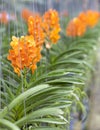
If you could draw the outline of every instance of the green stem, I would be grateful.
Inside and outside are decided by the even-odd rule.
[[[24,69],[21,75],[22,82],[22,86],[24,90],[27,90],[28,86],[27,79],[27,71],[28,70]]]

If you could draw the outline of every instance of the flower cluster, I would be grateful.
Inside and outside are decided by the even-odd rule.
[[[82,22],[86,24],[86,26],[91,27],[93,27],[98,23],[99,19],[99,12],[94,11],[90,10],[89,10],[85,12],[81,12],[78,17],[80,18]]]
[[[42,44],[45,40],[45,39],[50,42],[54,43],[58,43],[56,42],[58,41],[60,37],[59,33],[61,29],[60,30],[59,17],[57,11],[55,10],[50,9],[49,11],[45,12],[46,13],[42,16],[44,17],[36,16],[30,16],[28,20],[28,28],[29,34],[33,35],[35,40],[37,44],[37,45]]]
[[[83,25],[83,23],[79,18],[75,18],[71,21],[70,22],[68,26],[66,32],[67,30],[67,35],[70,36],[75,37],[76,36],[80,36],[84,34],[86,30],[86,27],[84,23]]]
[[[69,36],[75,37],[76,36],[82,36],[85,32],[88,26],[89,27],[93,27],[98,23],[99,19],[99,13],[95,11],[89,10],[85,12],[81,12],[78,16],[78,17],[72,19],[69,23],[67,28],[66,29],[66,34]]]
[[[24,69],[24,68],[28,68],[32,70],[33,73],[36,68],[36,64],[39,60],[40,62],[41,55],[40,51],[41,51],[40,47],[37,47],[33,37],[32,35],[29,36],[21,36],[21,38],[18,38],[14,36],[13,35],[12,40],[10,44],[12,48],[12,49],[9,50],[8,60],[10,60],[14,69],[15,73],[18,73],[16,74],[20,75],[20,71]]]
[[[36,16],[34,17],[30,16],[28,20],[28,30],[30,35],[33,35],[35,41],[37,46],[42,45],[44,42],[44,32],[42,26],[42,18],[40,16]]]
[[[43,27],[45,34],[46,38],[52,42],[53,43],[57,43],[57,41],[58,41],[60,37],[59,33],[61,29],[60,26],[59,21],[59,17],[57,11],[55,10],[50,9],[49,11],[45,12],[45,14],[43,16]]]
[[[28,10],[24,10],[22,14],[23,18],[28,19],[27,24],[28,22],[28,31],[29,35],[23,36],[19,38],[13,36],[10,44],[12,48],[9,51],[8,60],[10,60],[14,69],[15,72],[19,75],[20,75],[21,70],[25,69],[23,68],[32,69],[32,71],[33,73],[36,68],[37,61],[38,62],[39,62],[41,58],[41,51],[43,43],[49,42],[47,43],[53,42],[51,43],[56,43],[60,37],[59,33],[60,31],[59,19],[57,11],[53,10],[50,10],[45,13],[42,18],[40,15],[34,15],[33,17],[33,13],[29,12]]]

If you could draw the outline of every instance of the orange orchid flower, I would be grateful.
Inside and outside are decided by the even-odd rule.
[[[41,54],[40,51],[41,51],[40,47],[37,47],[33,37],[32,35],[28,36],[22,36],[19,38],[18,38],[14,36],[13,35],[12,40],[10,44],[11,46],[11,50],[10,48],[9,53],[7,59],[11,61],[13,67],[16,74],[17,73],[19,76],[21,72],[21,70],[23,70],[25,68],[33,70],[32,71],[32,73],[34,73],[34,69],[35,70],[37,66],[36,67],[37,62],[39,62],[41,58]]]
[[[81,12],[78,17],[83,23],[84,24],[89,27],[93,27],[98,23],[99,19],[99,13],[95,11],[89,10],[85,12]]]
[[[0,22],[6,24],[8,23],[8,19],[7,16],[8,16],[6,12],[4,11],[0,13]]]
[[[88,21],[87,17],[86,12],[81,12],[78,17],[83,23],[86,27],[88,25]]]
[[[89,10],[86,12],[87,18],[87,23],[89,27],[93,27],[98,23],[99,19],[99,13],[95,11]]]
[[[44,32],[42,26],[42,18],[40,16],[36,16],[34,17],[30,16],[28,20],[28,31],[30,35],[33,35],[35,41],[37,46],[42,45],[44,43],[44,39],[45,37]]]
[[[66,30],[66,34],[69,36],[75,37],[76,36],[81,36],[85,33],[86,29],[86,27],[83,23],[79,18],[74,18],[74,19],[70,21]]]
[[[57,11],[55,10],[50,9],[49,11],[45,12],[45,14],[43,16],[43,27],[45,34],[46,39],[50,40],[52,43],[57,43],[57,42],[60,38],[59,31],[60,33],[61,28],[60,27],[59,20],[59,16]]]

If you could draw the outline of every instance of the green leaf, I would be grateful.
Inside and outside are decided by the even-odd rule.
[[[40,109],[36,111],[34,111],[22,118],[18,120],[15,124],[19,126],[23,125],[23,123],[27,122],[27,123],[31,121],[29,120],[34,120],[36,118],[40,118],[38,117],[42,118],[40,117],[44,118],[42,117],[45,116],[50,115],[60,117],[58,116],[63,114],[63,111],[61,109],[55,108],[42,108],[44,109]]]
[[[15,124],[5,119],[0,119],[0,124],[8,128],[10,129],[8,130],[20,130]]]
[[[0,112],[0,118],[6,115],[8,112],[9,111],[16,106],[21,103],[27,98],[30,96],[35,95],[37,92],[47,88],[50,87],[49,85],[45,84],[43,85],[39,85],[35,87],[28,90],[21,94],[12,101],[8,106],[3,109],[4,110]]]

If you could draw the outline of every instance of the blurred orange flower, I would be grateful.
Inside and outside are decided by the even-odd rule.
[[[67,28],[66,29],[66,34],[69,36],[75,37],[76,36],[81,36],[85,33],[86,29],[85,23],[84,25],[83,22],[78,18],[74,18],[74,19],[70,21]]]
[[[43,16],[43,27],[45,34],[46,39],[50,40],[52,43],[57,43],[57,41],[58,41],[60,37],[59,33],[61,29],[60,27],[59,20],[58,12],[55,10],[50,9],[49,11],[45,12],[45,14]]]
[[[7,24],[8,22],[8,17],[6,16],[8,16],[6,12],[4,11],[0,13],[0,22],[4,24]]]
[[[28,22],[28,18],[31,16],[34,16],[32,17],[39,15],[39,14],[35,12],[36,13],[34,13],[28,9],[26,8],[24,8],[21,13],[22,18],[27,22]]]
[[[94,11],[90,10],[89,10],[85,12],[81,12],[78,17],[83,23],[84,24],[87,26],[92,27],[93,27],[98,23],[99,19],[99,12]]]
[[[42,26],[42,18],[40,16],[36,16],[34,17],[30,16],[28,20],[28,30],[30,35],[33,35],[35,41],[37,46],[42,45],[44,42],[44,37],[45,39],[44,32]]]
[[[19,76],[22,69],[23,70],[24,68],[31,69],[33,74],[34,72],[34,71],[36,68],[36,64],[39,60],[40,62],[41,56],[40,50],[41,51],[40,47],[36,47],[36,45],[34,39],[32,35],[28,36],[22,36],[19,38],[18,38],[14,36],[13,35],[12,40],[10,44],[12,48],[9,51],[9,53],[7,59],[11,61],[13,67],[16,74],[17,73]]]
[[[86,27],[88,24],[88,22],[86,12],[81,12],[78,17],[83,23],[83,25],[84,23]]]
[[[2,23],[6,25],[7,23],[8,25],[8,22],[17,20],[16,16],[13,14],[9,14],[5,11],[1,11],[3,12],[0,12],[0,23]]]
[[[98,23],[99,19],[99,13],[95,11],[89,10],[86,12],[87,19],[87,23],[89,27],[93,27]]]

